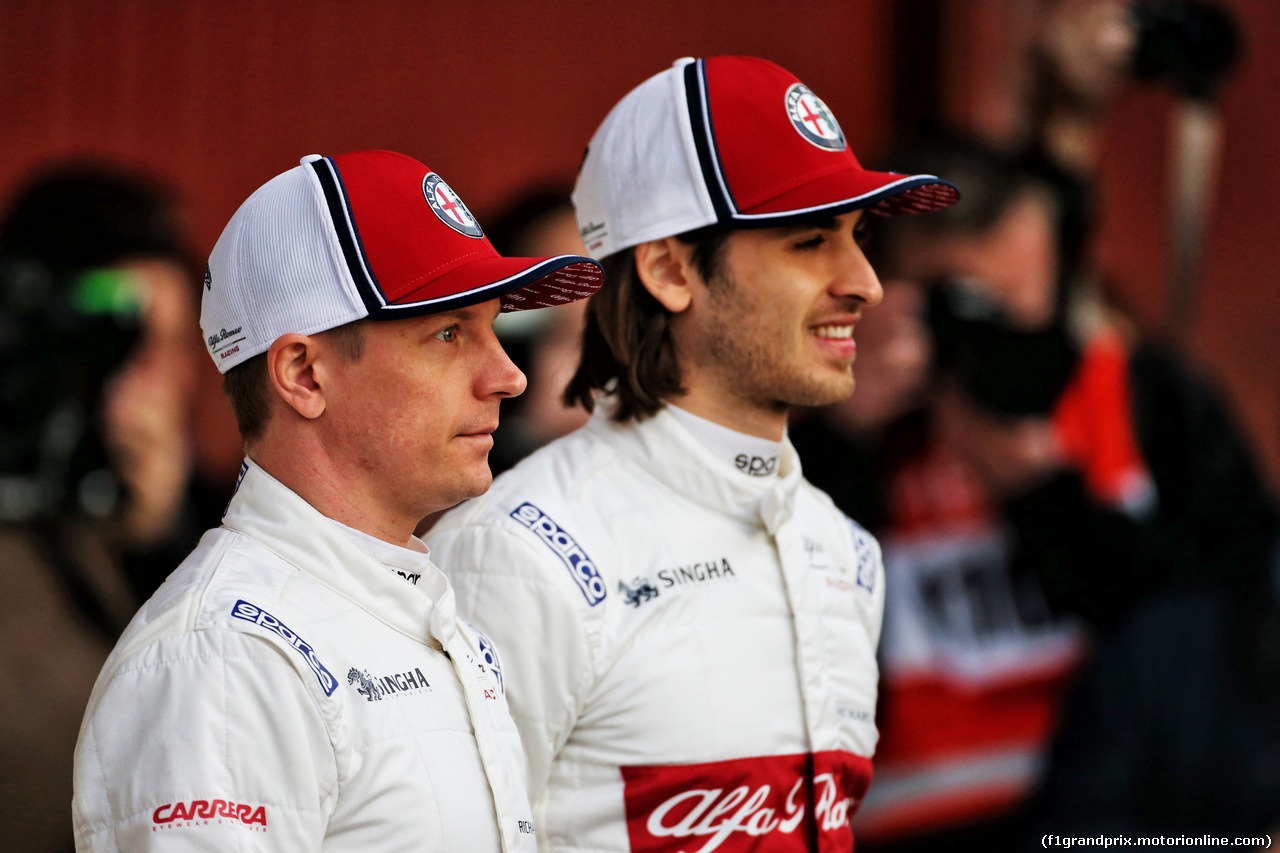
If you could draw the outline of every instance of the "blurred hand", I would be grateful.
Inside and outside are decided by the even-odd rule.
[[[1054,0],[1043,15],[1039,35],[1039,42],[1042,53],[1055,69],[1057,78],[1075,104],[1090,110],[1099,110],[1106,106],[1128,70],[1137,41],[1136,25],[1128,3],[1123,0]]]

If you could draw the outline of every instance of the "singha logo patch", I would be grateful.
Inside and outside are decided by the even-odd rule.
[[[349,670],[347,678],[349,685],[354,685],[358,683],[357,692],[366,697],[367,701],[379,701],[383,699],[382,691],[367,671],[362,672],[353,667]]]
[[[659,595],[659,590],[650,583],[647,578],[636,577],[632,582],[631,587],[619,581],[619,591],[624,597],[627,604],[637,608],[643,603]]]

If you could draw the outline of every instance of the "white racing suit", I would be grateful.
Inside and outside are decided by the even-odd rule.
[[[455,619],[453,591],[427,554],[383,543],[328,519],[253,463],[247,462],[221,528],[210,531],[131,623],[99,676],[82,726],[75,760],[73,813],[77,850],[444,851],[533,851],[536,847],[519,742],[504,696],[501,664],[486,637]]]
[[[805,480],[789,442],[767,486],[714,455],[665,410],[636,425],[617,425],[599,411],[585,427],[539,451],[499,478],[488,494],[457,507],[432,530],[428,539],[458,592],[460,612],[481,622],[503,650],[511,707],[525,744],[541,849],[563,851],[851,851],[849,819],[867,790],[876,738],[877,647],[885,583],[878,544]]]

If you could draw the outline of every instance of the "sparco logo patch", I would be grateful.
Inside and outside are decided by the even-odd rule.
[[[438,218],[455,231],[473,238],[481,238],[483,233],[478,222],[457,194],[436,173],[430,172],[423,179],[423,191],[427,201]]]
[[[771,476],[777,469],[778,456],[764,457],[745,454],[740,454],[735,457],[735,465],[738,470],[750,476],[759,477]]]
[[[810,850],[853,851],[849,821],[869,786],[872,768],[868,759],[845,752],[832,751],[806,755],[768,756],[691,765],[622,767],[630,849],[636,853],[710,853],[717,850],[728,853],[763,850],[801,853]]]
[[[553,520],[533,504],[525,502],[510,513],[511,517],[530,529],[552,550],[569,569],[572,576],[590,605],[595,606],[606,598],[605,583],[593,562],[573,538]]]
[[[399,569],[388,568],[389,571],[411,584],[416,586],[421,578],[421,573],[404,571]]]
[[[842,132],[833,115],[824,102],[803,84],[795,83],[787,91],[785,97],[786,110],[791,122],[797,131],[805,140],[818,147],[834,151],[842,151],[845,147],[845,140]]]
[[[152,832],[183,827],[233,823],[242,825],[257,831],[266,832],[267,818],[265,806],[257,806],[220,799],[208,800],[195,800],[188,802],[167,803],[156,808],[153,812]]]
[[[338,685],[338,681],[317,658],[314,649],[275,617],[255,605],[240,599],[233,607],[231,615],[236,618],[254,623],[280,636],[296,651],[302,656],[319,681],[326,696],[331,695]]]

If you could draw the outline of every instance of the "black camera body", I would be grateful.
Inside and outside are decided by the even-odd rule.
[[[117,507],[121,489],[111,469],[102,433],[101,412],[108,383],[128,357],[141,333],[141,306],[135,295],[116,292],[121,286],[109,269],[81,272],[69,279],[58,275],[41,262],[20,258],[0,258],[0,521],[22,522],[76,513],[105,518]]]
[[[1046,328],[1032,331],[1016,328],[1000,305],[984,295],[980,284],[962,279],[948,279],[928,284],[927,322],[934,346],[934,370],[937,375],[954,380],[970,400],[993,414],[1012,417],[1049,416],[1070,380],[1080,357],[1079,347],[1061,321],[1056,320]]]

